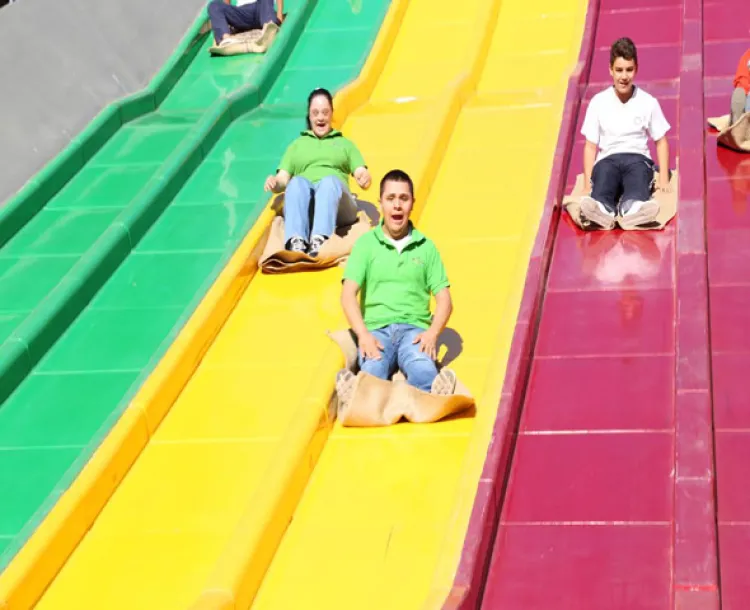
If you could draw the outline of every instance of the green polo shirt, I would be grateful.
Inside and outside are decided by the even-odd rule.
[[[430,297],[450,285],[439,253],[433,242],[412,226],[411,238],[400,254],[384,234],[381,225],[357,239],[347,263],[343,278],[354,281],[360,287],[361,305],[364,321],[368,330],[374,330],[394,323],[407,323],[426,329],[431,325]]]
[[[345,185],[348,184],[348,177],[357,168],[365,165],[364,158],[354,143],[343,136],[340,131],[332,130],[322,138],[318,138],[311,130],[306,130],[295,140],[288,147],[279,165],[278,169],[286,171],[292,176],[301,176],[314,183],[329,175],[337,175]]]

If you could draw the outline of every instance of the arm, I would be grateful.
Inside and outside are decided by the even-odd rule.
[[[597,151],[597,145],[587,140],[584,146],[583,155],[584,190],[587,195],[591,190],[591,178],[596,157]]]
[[[450,291],[450,285],[442,259],[437,250],[434,246],[426,268],[426,284],[431,294],[435,296],[436,306],[429,328],[415,337],[414,343],[420,343],[420,351],[429,355],[434,361],[437,357],[437,342],[439,334],[445,329],[452,312],[452,301]]]
[[[298,170],[296,162],[296,145],[297,141],[294,141],[286,150],[278,166],[276,174],[268,177],[265,182],[264,189],[266,192],[271,191],[278,193],[282,192],[286,187],[291,178]]]
[[[382,344],[369,332],[364,323],[358,298],[360,287],[356,282],[350,279],[345,279],[343,283],[341,298],[341,304],[346,318],[358,339],[360,351],[363,357],[379,360],[381,357],[380,352],[383,348]]]
[[[434,332],[437,337],[444,329],[447,325],[453,310],[451,294],[449,288],[444,288],[435,295],[436,303],[436,310],[429,331]]]
[[[279,21],[279,23],[283,23],[284,19],[284,0],[277,0],[277,10],[276,14],[277,18]]]
[[[591,179],[600,140],[602,135],[598,115],[598,98],[596,95],[591,101],[587,109],[581,129],[581,134],[586,140],[583,155],[584,192],[588,194],[591,189]]]
[[[276,174],[268,177],[265,182],[264,189],[266,192],[271,191],[278,193],[282,192],[286,187],[291,177],[290,173],[284,170],[280,169]]]
[[[371,182],[371,177],[362,154],[354,143],[348,140],[348,155],[349,169],[354,168],[351,172],[359,186],[365,190],[369,189]]]
[[[413,343],[420,343],[420,352],[425,353],[435,361],[437,358],[437,341],[440,334],[445,328],[452,313],[452,301],[449,288],[442,288],[435,296],[436,302],[436,309],[434,314],[432,323],[429,328],[415,337]]]
[[[670,192],[671,190],[670,184],[669,157],[669,145],[666,137],[663,137],[656,142],[656,150],[659,169],[659,183],[656,187],[663,192]]]

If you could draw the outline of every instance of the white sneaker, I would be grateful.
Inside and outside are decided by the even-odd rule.
[[[620,222],[620,226],[624,229],[631,229],[655,221],[660,209],[658,202],[654,199],[647,201],[633,201],[624,203]]]
[[[582,216],[586,219],[600,226],[606,230],[613,229],[615,224],[615,216],[614,212],[610,212],[603,204],[595,200],[589,196],[583,196],[580,203]]]

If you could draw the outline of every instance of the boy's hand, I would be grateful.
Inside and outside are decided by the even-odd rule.
[[[667,193],[671,193],[672,189],[668,175],[664,176],[660,175],[658,182],[657,188],[662,192]]]
[[[374,335],[368,332],[362,335],[359,339],[359,347],[362,357],[366,359],[379,360],[381,359],[381,351],[384,349],[382,344],[378,341]]]
[[[433,361],[437,359],[437,344],[438,332],[431,329],[428,329],[415,337],[413,341],[414,344],[420,343],[420,352],[427,354]]]
[[[285,18],[284,14],[280,11],[278,11],[276,16],[279,22],[279,25],[283,24]]]

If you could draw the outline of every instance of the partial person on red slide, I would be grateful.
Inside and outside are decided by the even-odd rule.
[[[734,87],[731,102],[731,108],[730,125],[734,125],[744,114],[750,112],[750,48],[743,55],[739,61],[733,83]]]
[[[581,215],[607,230],[614,227],[617,215],[621,217],[620,226],[629,228],[652,222],[659,214],[659,204],[652,196],[652,187],[669,192],[669,149],[666,135],[670,128],[657,99],[633,83],[638,69],[637,49],[630,38],[620,38],[610,48],[610,69],[613,85],[595,95],[589,104],[581,131],[586,140],[583,156],[584,184],[590,193],[581,198]],[[658,184],[654,185],[655,167],[648,148],[649,136],[655,143],[660,172]]]

